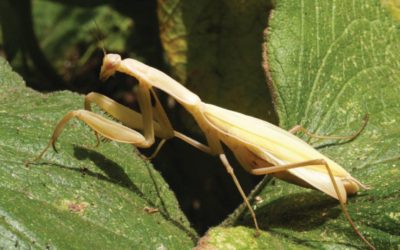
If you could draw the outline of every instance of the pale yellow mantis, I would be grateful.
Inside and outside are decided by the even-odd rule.
[[[118,54],[108,54],[104,57],[100,77],[103,81],[118,72],[130,75],[138,80],[138,98],[141,114],[129,109],[106,97],[97,93],[91,93],[85,97],[85,110],[70,111],[57,125],[48,145],[38,157],[42,156],[50,146],[54,146],[57,139],[65,125],[72,118],[78,118],[91,127],[95,132],[108,139],[134,145],[141,148],[146,148],[154,144],[156,136],[162,139],[155,153],[159,150],[163,143],[169,138],[176,137],[209,154],[218,156],[232,178],[252,216],[257,233],[259,229],[256,216],[224,152],[223,143],[231,150],[241,165],[250,173],[256,175],[264,175],[269,174],[298,185],[319,190],[338,200],[345,216],[356,233],[370,248],[374,248],[355,226],[349,215],[345,205],[348,194],[355,194],[361,188],[367,188],[338,164],[292,134],[300,130],[309,135],[317,137],[300,126],[296,126],[288,131],[282,129],[265,121],[249,116],[202,102],[199,97],[170,77],[162,72],[133,59],[122,59]],[[203,144],[174,130],[152,87],[160,89],[170,95],[192,115],[207,139],[208,146]],[[90,111],[91,103],[95,103],[102,109],[121,122],[122,124],[107,119]],[[151,101],[151,96],[155,99],[154,106]],[[133,129],[143,130],[142,134]],[[356,134],[364,128],[365,124]]]

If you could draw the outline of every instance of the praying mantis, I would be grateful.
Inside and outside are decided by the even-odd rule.
[[[195,94],[164,73],[134,59],[122,59],[118,54],[105,54],[100,74],[100,79],[105,80],[117,72],[124,73],[138,79],[138,102],[141,113],[132,110],[103,95],[92,92],[85,97],[85,109],[71,111],[66,114],[57,125],[48,144],[35,160],[40,159],[51,145],[55,150],[55,142],[70,119],[76,118],[84,122],[94,130],[98,140],[98,135],[117,142],[128,143],[140,148],[147,148],[153,145],[156,137],[162,139],[151,158],[156,155],[166,140],[176,137],[204,152],[219,157],[227,172],[232,178],[252,217],[257,234],[260,230],[256,216],[224,152],[223,145],[227,146],[244,169],[252,175],[263,175],[270,174],[276,177],[303,187],[317,189],[338,200],[346,218],[356,233],[370,248],[374,249],[373,245],[366,239],[356,227],[346,208],[347,195],[357,193],[361,188],[368,189],[362,183],[350,175],[346,170],[302,140],[293,134],[300,131],[310,136],[321,138],[328,137],[315,135],[298,125],[288,131],[282,129],[265,121],[200,101],[200,97]],[[207,145],[201,143],[181,133],[174,130],[153,88],[159,89],[170,95],[190,113],[206,137]],[[121,123],[109,120],[91,111],[91,106],[94,103]],[[334,137],[338,139],[356,137],[366,126],[367,117],[360,130],[351,137]]]

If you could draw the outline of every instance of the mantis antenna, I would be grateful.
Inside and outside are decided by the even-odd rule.
[[[104,57],[107,53],[105,49],[104,42],[103,44],[103,39],[101,39],[101,37],[97,34],[102,34],[101,31],[101,30],[98,25],[96,21],[94,20],[93,22],[95,26],[96,30],[95,29],[94,35],[96,39],[100,45],[101,48],[103,52]]]

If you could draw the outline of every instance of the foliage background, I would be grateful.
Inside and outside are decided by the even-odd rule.
[[[118,76],[104,84],[97,80],[103,54],[102,48],[125,56],[137,58],[150,65],[173,74],[175,68],[180,67],[169,66],[165,56],[175,54],[179,56],[169,56],[172,61],[184,61],[188,59],[179,59],[181,54],[173,52],[175,44],[182,44],[178,41],[171,42],[168,49],[170,53],[163,52],[159,29],[166,30],[170,27],[181,27],[183,23],[171,26],[172,17],[179,16],[175,13],[167,13],[169,6],[165,6],[163,14],[159,8],[159,16],[165,16],[163,21],[158,22],[156,1],[92,1],[86,4],[79,1],[51,1],[39,0],[35,1],[1,1],[3,36],[2,51],[12,65],[24,78],[28,86],[43,91],[66,89],[85,94],[94,91],[105,94],[132,108],[136,108],[135,97],[132,91],[136,82],[130,77]],[[234,209],[242,200],[217,160],[202,154],[178,141],[172,140],[163,150],[161,155],[155,161],[155,165],[176,193],[183,209],[199,232],[204,232],[209,226],[217,223]],[[254,72],[257,67],[258,88],[262,90],[263,94],[258,95],[260,99],[269,96],[260,62],[262,58],[260,45],[262,38],[261,34],[267,19],[264,19],[252,36],[258,36],[257,49],[255,53],[258,57],[251,66],[241,68],[241,78],[245,77],[247,68]],[[179,117],[176,113],[183,113],[177,105],[166,105],[174,125],[178,130],[191,134],[193,124],[185,124],[189,116]],[[222,105],[223,96],[234,96],[220,93],[215,97],[217,83],[217,79],[199,93],[208,101],[217,101]],[[248,192],[259,178],[249,176],[239,169],[243,176],[242,182]],[[218,18],[218,13],[221,3],[205,5],[203,6],[185,6],[185,8],[198,9],[210,8],[214,13],[214,19]],[[178,34],[181,30],[164,32],[164,40],[175,35],[185,41],[186,34]],[[251,90],[244,91],[240,84],[231,84],[233,91],[247,92],[251,96]],[[265,106],[260,104],[258,114],[265,117]],[[171,160],[170,152],[181,152]],[[219,65],[205,69],[214,72]],[[211,41],[206,45],[210,48],[216,45]],[[216,26],[216,19],[212,23],[203,25]],[[259,12],[265,17],[267,16],[261,8]],[[192,86],[201,85],[199,79]],[[175,76],[182,80],[181,76],[176,72]],[[206,54],[212,55],[216,51],[210,51]],[[170,2],[172,6],[182,4]],[[205,38],[208,31],[202,31]],[[177,17],[175,22],[183,22]],[[215,60],[206,57],[206,61]],[[208,18],[199,16],[202,20]],[[167,103],[166,97],[162,100]],[[30,9],[32,16],[28,15]],[[175,50],[181,49],[175,46]],[[201,48],[197,51],[205,50]]]
[[[373,117],[363,137],[351,143],[335,146],[335,142],[308,141],[346,167],[359,179],[367,179],[375,189],[352,200],[348,207],[365,234],[373,238],[375,244],[383,248],[399,248],[398,186],[399,130],[396,126],[400,108],[397,102],[399,91],[399,52],[398,4],[394,1],[297,1],[276,1],[275,6],[269,1],[178,1],[129,1],[95,0],[86,2],[57,0],[5,0],[0,2],[0,15],[1,29],[0,52],[23,77],[28,86],[44,92],[67,89],[83,94],[93,91],[105,94],[132,108],[136,108],[133,91],[136,80],[119,75],[102,85],[97,79],[104,48],[127,57],[134,57],[173,76],[208,102],[264,119],[281,126],[287,128],[299,123],[320,134],[346,134],[354,130],[364,113],[368,112]],[[262,201],[257,205],[262,224],[272,235],[267,234],[251,244],[260,248],[271,247],[299,248],[360,247],[343,219],[337,218],[340,214],[335,203],[323,196],[276,181],[269,181],[261,193]],[[175,194],[183,211],[196,231],[202,235],[209,227],[218,224],[242,202],[234,186],[217,159],[204,155],[176,140],[171,140],[154,163]],[[200,140],[201,134],[185,112],[170,99],[160,93],[175,128]],[[233,242],[238,246],[249,242],[235,242],[241,235],[251,235],[249,229],[239,227],[231,230],[217,229],[210,231],[200,246],[213,246]],[[48,135],[53,124],[65,111],[82,107],[80,98],[55,94],[60,100],[49,122]],[[237,165],[235,170],[245,190],[249,192],[260,179],[247,174]],[[31,98],[44,98],[33,95],[21,95],[4,103],[6,112],[17,109]],[[251,225],[247,216],[242,214],[240,208],[225,224]],[[190,238],[196,238],[189,228],[183,233]],[[268,18],[273,7],[275,8],[270,24]],[[11,86],[2,87],[5,96]],[[133,163],[121,163],[122,168],[129,173],[124,167]],[[125,149],[123,157],[132,157]],[[345,93],[336,99],[334,93]],[[45,114],[37,112],[36,119]],[[327,230],[334,235],[325,235]],[[386,204],[385,210],[380,204]]]

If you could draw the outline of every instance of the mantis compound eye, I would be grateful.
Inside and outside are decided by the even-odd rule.
[[[115,73],[120,64],[121,60],[121,59],[120,55],[114,54],[107,54],[104,56],[103,63],[101,69],[99,78],[100,78],[101,81],[105,81],[106,80]]]

